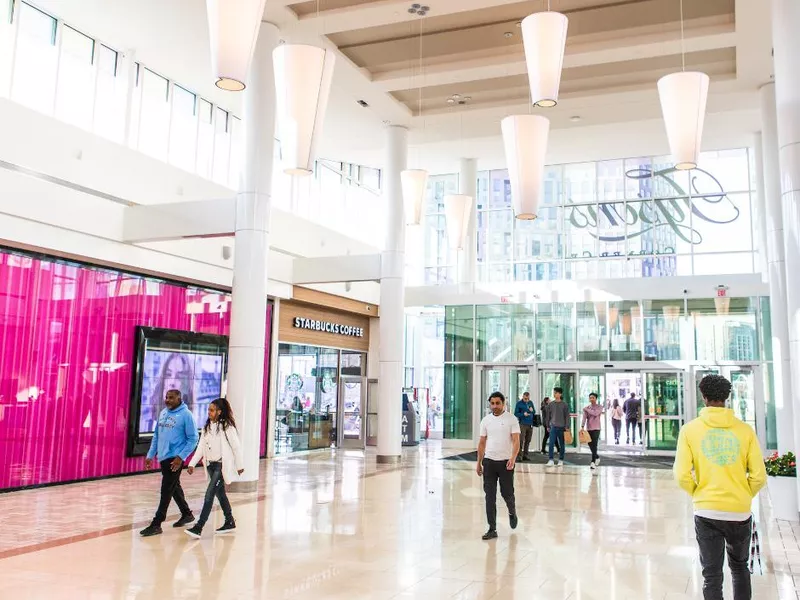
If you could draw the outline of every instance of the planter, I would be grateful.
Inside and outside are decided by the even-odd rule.
[[[796,477],[768,477],[768,487],[772,505],[772,517],[779,520],[796,521],[800,520],[800,511],[798,507],[798,498],[797,481]]]

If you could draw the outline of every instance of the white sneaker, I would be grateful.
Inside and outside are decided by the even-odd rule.
[[[596,465],[594,466],[599,466],[600,462],[600,458],[597,458],[594,463]]]
[[[595,462],[591,462],[590,465],[589,464],[591,470],[595,470],[596,469],[596,465]]]
[[[549,460],[546,466],[547,467],[553,467],[555,464],[553,460]]]
[[[564,467],[564,463],[563,460],[559,460],[556,464],[556,465],[558,468],[562,468]]]

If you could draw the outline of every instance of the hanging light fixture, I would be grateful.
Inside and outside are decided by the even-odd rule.
[[[538,215],[539,199],[541,193],[550,123],[547,118],[537,115],[515,115],[504,118],[501,123],[506,159],[511,185],[511,196],[515,217],[522,220],[534,220]]]
[[[471,196],[456,194],[444,196],[444,205],[446,226],[449,245],[452,250],[463,250],[468,231],[470,217],[473,201]]]
[[[683,1],[680,0],[681,56],[683,70],[661,77],[657,84],[661,107],[671,153],[676,169],[687,170],[696,168],[699,156],[709,84],[709,77],[705,73],[685,70]]]
[[[406,225],[419,225],[422,217],[422,208],[427,187],[429,172],[423,169],[406,169],[401,172],[401,183],[403,200],[406,211]],[[422,51],[423,35],[422,20],[420,20],[419,53],[419,68],[418,75],[420,79],[418,87],[418,117],[422,117]]]
[[[209,27],[212,72],[217,79],[215,84],[218,88],[228,91],[240,91],[245,89],[245,84],[265,7],[265,0],[207,0],[207,16]]]
[[[284,172],[293,175],[306,175],[312,173],[316,156],[316,148],[320,138],[332,80],[335,58],[331,51],[313,46],[298,44],[281,44],[273,52],[276,94],[278,135],[281,145],[281,155]]]
[[[402,192],[406,214],[406,225],[419,225],[421,221],[423,203],[427,186],[429,173],[425,170],[419,169],[406,169],[401,172],[401,182]]]
[[[548,0],[548,10],[531,14],[521,21],[521,26],[532,104],[539,107],[552,107],[557,105],[568,25],[568,18],[563,14],[551,11]]]

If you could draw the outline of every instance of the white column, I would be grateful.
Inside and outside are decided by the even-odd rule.
[[[460,253],[459,268],[459,283],[469,285],[475,284],[477,277],[477,163],[476,159],[462,158],[460,162],[459,183],[459,193],[474,198],[468,226],[468,230],[465,241],[464,248]]]
[[[788,226],[783,231],[786,270],[786,302],[789,336],[791,390],[800,390],[800,272],[796,269],[800,261],[800,82],[796,75],[800,60],[800,38],[797,34],[797,29],[800,24],[800,4],[794,0],[772,0],[773,46],[776,106],[783,222]],[[793,411],[795,449],[800,448],[797,442],[800,437],[800,410]]]
[[[752,211],[755,234],[754,240],[755,248],[755,266],[756,272],[761,274],[762,282],[767,283],[769,278],[768,273],[766,201],[764,185],[764,167],[762,133],[757,131],[754,135],[754,153],[755,181],[758,182],[755,199],[756,203],[756,209]]]
[[[398,463],[401,455],[401,426],[403,375],[405,237],[405,220],[400,175],[407,162],[407,131],[404,127],[390,126],[386,130],[386,144],[383,174],[383,201],[385,214],[386,242],[382,257],[380,288],[380,361],[377,459],[379,463]]]
[[[245,473],[234,487],[235,492],[256,490],[259,473],[259,455],[265,351],[267,297],[270,201],[275,131],[275,97],[272,52],[278,41],[278,29],[272,24],[262,23],[252,64],[248,85],[244,93],[245,156],[236,203],[234,271],[232,291],[232,310],[229,349],[228,396],[235,414],[242,443]]]
[[[761,87],[759,93],[761,110],[762,130],[763,195],[765,200],[763,213],[766,223],[766,250],[768,265],[768,278],[770,289],[770,308],[773,358],[773,383],[777,422],[779,451],[786,452],[795,449],[792,398],[793,400],[789,340],[789,325],[787,309],[787,276],[782,205],[780,168],[778,146],[778,128],[775,99],[775,83],[770,83]]]

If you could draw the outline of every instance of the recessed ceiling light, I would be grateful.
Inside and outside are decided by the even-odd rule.
[[[503,34],[506,39],[512,38],[514,34],[512,33],[514,32],[506,32]]]
[[[521,28],[522,23],[521,21],[517,21],[516,23],[516,27],[519,28]]]
[[[581,121],[581,117],[577,115],[570,117],[570,121],[573,122],[577,122]]]
[[[452,98],[449,98],[445,101],[449,104],[453,104],[455,103],[455,99],[451,97]]]
[[[451,97],[455,100],[457,100],[461,98],[461,95],[459,94],[453,94]]]
[[[413,3],[408,9],[408,14],[415,14],[422,17],[426,15],[429,11],[430,7],[426,5],[422,5],[418,3]]]

